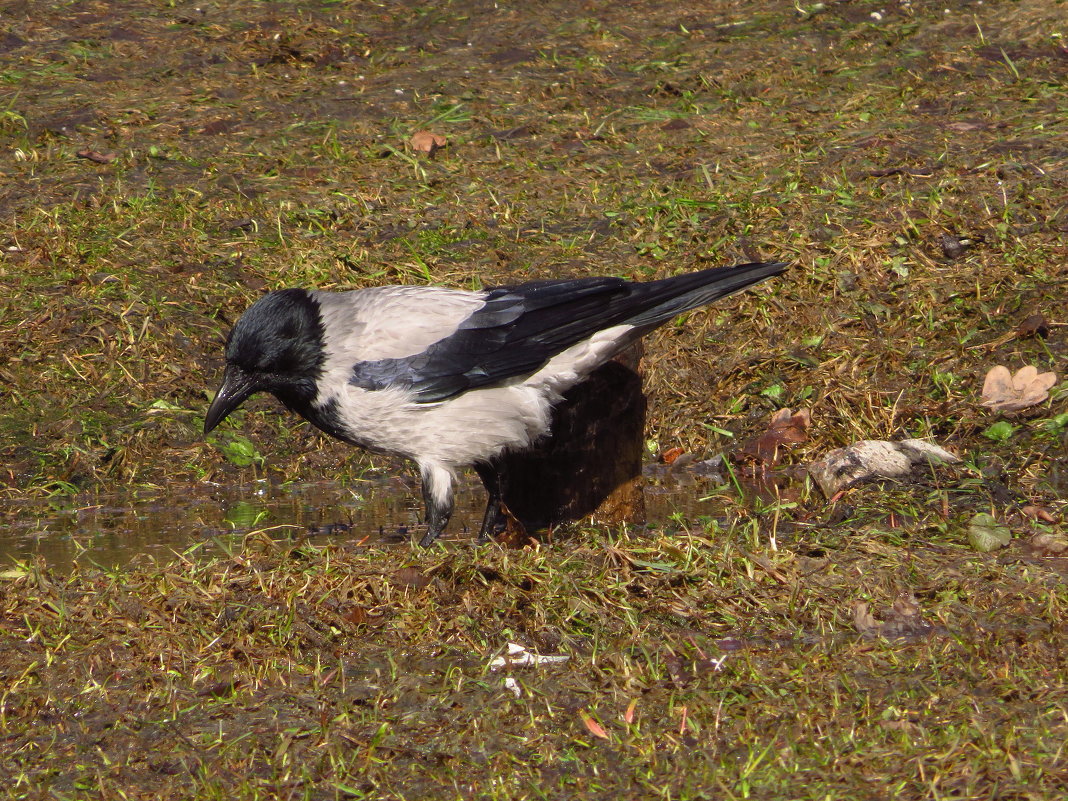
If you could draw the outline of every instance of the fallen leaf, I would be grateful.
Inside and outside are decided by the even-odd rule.
[[[999,365],[990,369],[985,378],[982,390],[983,405],[997,412],[1011,412],[1021,410],[1043,402],[1049,397],[1049,389],[1056,384],[1057,378],[1053,372],[1039,373],[1036,367],[1029,365],[1022,368],[1013,374],[1004,366]]]
[[[1020,338],[1025,338],[1035,336],[1043,338],[1047,337],[1049,333],[1049,324],[1045,317],[1040,313],[1035,313],[1027,317],[1019,323],[1016,332],[1016,336]]]
[[[579,710],[579,715],[582,721],[589,732],[596,737],[608,740],[609,736],[603,727],[590,715],[584,710]]]
[[[447,139],[443,136],[424,130],[414,132],[408,143],[414,151],[426,153],[432,155],[439,149],[444,148],[447,144]]]
[[[237,120],[231,119],[217,119],[207,123],[200,129],[200,133],[204,135],[215,135],[227,133],[235,128],[239,124]]]
[[[431,579],[418,569],[413,567],[405,567],[395,571],[392,577],[393,583],[399,586],[416,588],[419,589],[427,586],[431,583]]]
[[[932,626],[922,618],[920,604],[911,592],[903,592],[895,600],[892,606],[884,614],[885,621],[881,621],[875,618],[866,602],[856,601],[853,605],[854,626],[860,634],[866,637],[878,636],[892,638],[927,636],[932,630]]]
[[[804,442],[808,440],[807,431],[811,423],[811,410],[802,409],[795,413],[789,408],[783,408],[773,414],[766,431],[741,446],[738,453],[769,465],[775,465],[780,458],[779,450],[785,446]]]
[[[1029,518],[1052,524],[1056,522],[1056,519],[1046,508],[1032,504],[1026,504],[1020,508],[1021,513]]]
[[[675,118],[668,121],[661,126],[661,130],[682,130],[690,128],[691,124],[684,119],[680,118]]]
[[[897,442],[874,440],[861,440],[845,448],[832,450],[821,459],[808,465],[808,470],[828,498],[843,489],[861,481],[874,478],[901,478],[911,474],[916,467],[933,463],[955,463],[961,461],[958,457],[935,444],[922,440],[910,439]]]
[[[858,632],[863,635],[872,634],[877,634],[881,628],[881,624],[871,613],[867,603],[858,601],[853,604],[853,611],[854,625]]]
[[[672,464],[681,456],[685,453],[684,449],[680,447],[674,447],[663,452],[660,457],[660,461],[664,464]]]
[[[1041,532],[1036,534],[1031,538],[1030,543],[1031,549],[1039,555],[1059,556],[1068,551],[1068,540],[1055,534]]]
[[[837,285],[840,292],[845,293],[855,292],[859,290],[859,276],[855,273],[845,271],[837,273]]]
[[[353,606],[344,616],[349,622],[355,625],[362,625],[368,622],[368,617],[367,610],[361,606]]]
[[[906,591],[899,594],[887,613],[881,634],[886,637],[911,637],[928,635],[932,630],[932,625],[923,619],[921,605],[911,592]]]
[[[638,700],[637,698],[631,700],[621,718],[628,724],[633,724],[635,719],[635,713]]]
[[[990,552],[1007,545],[1011,540],[1011,532],[1009,528],[999,524],[995,518],[988,513],[978,513],[971,520],[968,527],[968,540],[975,550],[982,552]]]
[[[987,126],[982,122],[963,121],[955,121],[947,124],[947,128],[960,132],[964,132],[983,129]]]
[[[891,608],[894,615],[901,619],[914,618],[918,616],[921,608],[917,600],[913,594],[909,592],[902,592],[895,600]]]
[[[76,152],[76,155],[81,158],[84,158],[99,164],[107,164],[115,160],[117,154],[111,153],[102,153],[87,148]]]

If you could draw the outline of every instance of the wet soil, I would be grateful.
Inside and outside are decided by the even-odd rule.
[[[166,562],[178,554],[205,559],[238,550],[246,537],[260,533],[280,542],[326,545],[350,540],[382,547],[410,547],[421,533],[423,510],[416,481],[400,477],[365,475],[360,482],[347,485],[331,482],[277,484],[266,478],[250,484],[196,484],[128,493],[22,498],[3,505],[4,536],[0,540],[0,562],[32,562],[39,559],[53,569],[68,570],[75,564],[116,568],[146,558]],[[663,468],[651,466],[645,493],[649,524],[659,529],[678,527],[676,520],[709,518],[723,513],[723,502],[714,495],[724,482],[721,476],[699,476],[683,470],[666,475]],[[453,522],[444,541],[473,546],[485,506],[485,489],[472,477],[457,487]]]

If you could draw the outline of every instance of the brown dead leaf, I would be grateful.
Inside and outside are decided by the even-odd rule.
[[[811,411],[803,408],[794,414],[790,408],[783,408],[773,414],[767,430],[745,444],[739,449],[739,453],[769,465],[777,464],[780,456],[779,451],[782,447],[807,441],[807,431],[811,423]]]
[[[1029,543],[1031,550],[1035,555],[1050,556],[1063,556],[1068,549],[1068,540],[1061,536],[1044,532],[1033,535]]]
[[[393,583],[399,586],[408,587],[419,589],[426,587],[431,583],[431,578],[427,576],[417,568],[409,567],[396,570],[392,577]]]
[[[672,464],[681,456],[685,453],[684,449],[680,447],[673,447],[661,453],[660,458],[661,463],[666,464]]]
[[[692,125],[684,119],[680,118],[675,118],[668,121],[661,126],[661,129],[671,131],[688,129]]]
[[[894,615],[900,619],[906,619],[915,618],[919,616],[921,608],[917,600],[913,594],[908,592],[904,592],[899,594],[892,605],[891,609]]]
[[[882,625],[871,613],[867,603],[858,601],[853,604],[853,611],[854,625],[858,632],[863,635],[876,634],[881,630]]]
[[[932,626],[923,619],[921,607],[913,594],[909,592],[902,592],[895,600],[891,607],[884,612],[882,621],[878,620],[871,612],[867,603],[859,601],[854,602],[853,607],[854,625],[858,632],[865,637],[908,638],[928,635],[932,630]]]
[[[117,154],[111,153],[101,153],[97,151],[87,148],[77,151],[76,156],[81,157],[99,164],[108,164],[115,160]]]
[[[1049,324],[1045,317],[1040,313],[1035,313],[1027,317],[1019,323],[1016,332],[1017,338],[1026,338],[1034,336],[1044,338],[1048,336],[1049,332]]]
[[[446,137],[425,130],[421,130],[414,133],[410,139],[409,144],[414,151],[425,153],[432,155],[438,150],[445,147],[447,143]]]
[[[1044,522],[1052,524],[1056,522],[1056,519],[1046,508],[1032,504],[1026,504],[1020,508],[1020,512],[1027,517]]]
[[[585,726],[590,733],[596,737],[603,739],[610,739],[604,728],[588,713],[584,710],[579,710],[579,716]]]
[[[366,608],[359,606],[354,606],[344,614],[345,619],[349,622],[355,625],[362,625],[368,622],[368,616]]]
[[[990,369],[985,378],[982,393],[982,405],[996,412],[1010,412],[1019,411],[1041,403],[1047,399],[1049,389],[1053,387],[1057,380],[1056,375],[1052,372],[1041,373],[1033,366],[1029,365],[1022,368],[1012,375],[1005,366],[998,365]]]
[[[957,121],[955,122],[948,123],[946,127],[952,130],[960,132],[964,132],[976,130],[981,130],[987,127],[984,123],[971,121]]]
[[[205,124],[200,130],[201,134],[210,136],[228,133],[234,129],[239,124],[237,120],[233,119],[217,119]]]

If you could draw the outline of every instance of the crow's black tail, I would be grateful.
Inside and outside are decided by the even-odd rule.
[[[664,323],[684,312],[708,304],[784,272],[788,265],[782,262],[760,262],[724,267],[719,267],[631,286],[636,299],[640,297],[644,310],[626,319],[626,323],[634,325],[644,332]]]

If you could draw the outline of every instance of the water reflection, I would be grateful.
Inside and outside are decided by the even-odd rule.
[[[41,556],[52,567],[62,568],[75,562],[110,567],[124,565],[139,555],[166,560],[200,543],[208,553],[237,543],[250,531],[269,528],[271,537],[307,537],[315,543],[372,538],[377,542],[407,543],[410,538],[406,531],[418,526],[422,509],[417,485],[407,478],[389,477],[345,485],[334,482],[275,484],[267,480],[238,486],[202,483],[113,495],[69,496],[46,499],[0,500],[0,565]],[[669,524],[673,515],[682,514],[690,519],[715,513],[716,503],[698,500],[715,486],[709,480],[687,476],[682,479],[657,477],[645,495],[650,525]],[[449,535],[461,538],[480,525],[485,499],[484,490],[469,479],[459,486]]]

